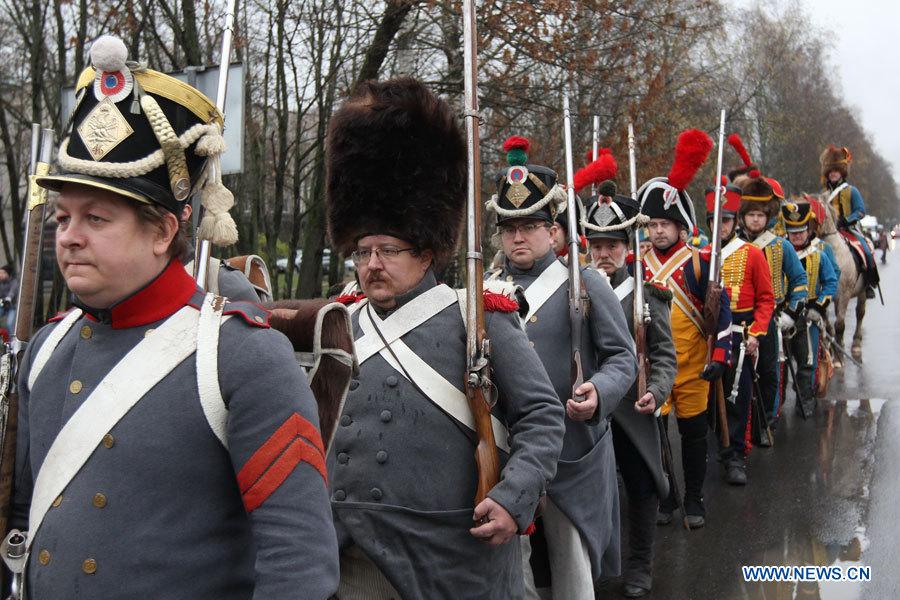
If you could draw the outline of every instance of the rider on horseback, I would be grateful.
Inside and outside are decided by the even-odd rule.
[[[865,204],[859,190],[846,181],[852,156],[848,148],[829,145],[822,154],[820,158],[822,176],[828,195],[827,201],[831,204],[837,216],[837,228],[856,239],[865,256],[864,275],[866,283],[866,298],[875,299],[875,289],[880,281],[872,250],[859,228],[858,223],[866,214]]]

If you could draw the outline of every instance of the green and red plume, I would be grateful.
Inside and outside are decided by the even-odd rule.
[[[746,168],[750,168],[753,164],[749,154],[739,135],[737,133],[733,133],[728,136],[727,141],[740,156]]]
[[[510,166],[526,165],[528,158],[528,152],[530,148],[530,142],[527,138],[519,136],[511,136],[504,141],[503,149],[507,154],[507,161]]]
[[[706,160],[713,146],[713,141],[707,133],[697,129],[691,129],[682,132],[678,138],[675,149],[675,159],[667,177],[669,185],[681,191],[685,190],[695,176],[699,169]]]
[[[609,148],[604,148],[598,151],[598,159],[592,162],[575,173],[574,178],[574,188],[576,193],[588,186],[594,184],[598,185],[604,181],[614,179],[617,174],[618,166]]]

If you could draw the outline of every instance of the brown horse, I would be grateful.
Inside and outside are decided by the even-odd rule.
[[[862,272],[858,269],[850,248],[836,228],[834,210],[825,196],[820,196],[818,199],[825,207],[823,222],[819,225],[818,234],[820,238],[831,246],[841,272],[837,294],[834,300],[835,315],[834,332],[834,343],[843,346],[843,339],[845,328],[845,318],[851,299],[856,298],[856,326],[851,347],[851,354],[855,357],[860,357],[863,331],[862,325],[866,310],[865,280]],[[840,353],[836,349],[833,353],[833,362],[835,367],[843,367],[843,361]]]

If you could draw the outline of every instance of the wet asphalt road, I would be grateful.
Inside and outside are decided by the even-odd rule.
[[[711,455],[706,484],[707,526],[692,532],[679,528],[677,517],[670,526],[657,528],[653,591],[646,599],[770,599],[877,600],[900,597],[900,392],[900,254],[893,255],[894,264],[880,267],[886,307],[873,300],[867,304],[861,369],[848,362],[833,378],[827,399],[820,400],[814,419],[805,422],[794,414],[793,392],[789,392],[775,436],[775,448],[754,448],[749,460],[747,488],[736,488],[723,484],[719,465]],[[871,582],[744,583],[741,565],[768,565],[871,566]],[[621,580],[613,579],[606,588],[601,598],[621,598]],[[675,424],[670,422],[670,435],[680,472],[680,452]],[[847,348],[856,322],[852,304],[844,342]]]

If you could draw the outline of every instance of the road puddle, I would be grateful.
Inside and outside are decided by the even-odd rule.
[[[878,419],[886,399],[859,399],[854,400],[820,401],[817,425],[819,436],[814,468],[809,477],[810,489],[800,495],[811,502],[806,522],[784,533],[781,548],[766,553],[768,560],[780,553],[779,559],[768,564],[828,567],[839,567],[846,577],[850,569],[866,567],[865,552],[869,546],[868,519],[869,491],[874,469],[874,448],[878,430]],[[830,581],[784,581],[755,585],[751,597],[783,599],[857,600],[862,596],[864,581]]]

